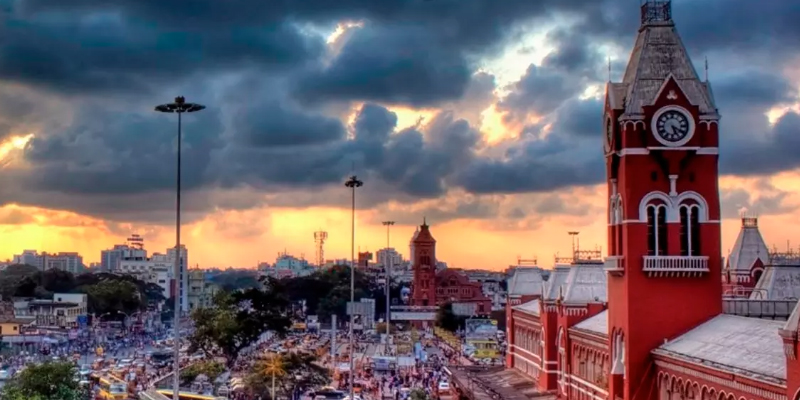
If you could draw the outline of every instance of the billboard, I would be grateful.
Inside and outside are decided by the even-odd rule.
[[[465,335],[467,339],[474,338],[495,338],[498,329],[496,320],[484,319],[469,319],[465,321]]]
[[[471,317],[476,315],[477,305],[476,303],[452,303],[452,310],[454,315],[459,316]]]
[[[391,311],[391,321],[432,321],[436,320],[436,312],[417,312],[395,311]]]

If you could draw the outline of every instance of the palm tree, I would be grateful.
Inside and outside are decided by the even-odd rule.
[[[272,380],[271,391],[271,398],[275,400],[276,388],[276,377],[285,374],[285,370],[282,358],[279,354],[272,354],[267,360],[264,364],[264,370],[265,374],[270,375]]]

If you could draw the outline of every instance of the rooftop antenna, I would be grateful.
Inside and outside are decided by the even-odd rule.
[[[569,231],[568,233],[572,238],[572,247],[573,259],[575,259],[576,255],[576,253],[579,249],[579,239],[576,237],[580,234],[579,233],[578,231]],[[577,240],[577,245],[576,243]]]

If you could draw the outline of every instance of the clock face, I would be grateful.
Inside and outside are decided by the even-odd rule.
[[[674,143],[678,143],[688,139],[691,132],[691,125],[690,117],[681,111],[675,109],[671,109],[663,112],[658,115],[655,122],[656,128],[656,132],[660,138],[667,142]]]

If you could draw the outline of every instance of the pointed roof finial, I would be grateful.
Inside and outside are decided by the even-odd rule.
[[[670,25],[673,23],[672,18],[672,13],[671,0],[644,0],[641,6],[641,23],[643,26],[648,25]]]
[[[708,77],[709,67],[708,58],[706,55],[704,63],[704,78],[705,82],[708,82]]]
[[[611,62],[611,58],[612,57],[608,56],[608,67],[607,65],[608,71],[608,82],[611,82],[611,73],[612,67]]]
[[[423,216],[423,226],[427,226],[426,217],[427,216]]]

